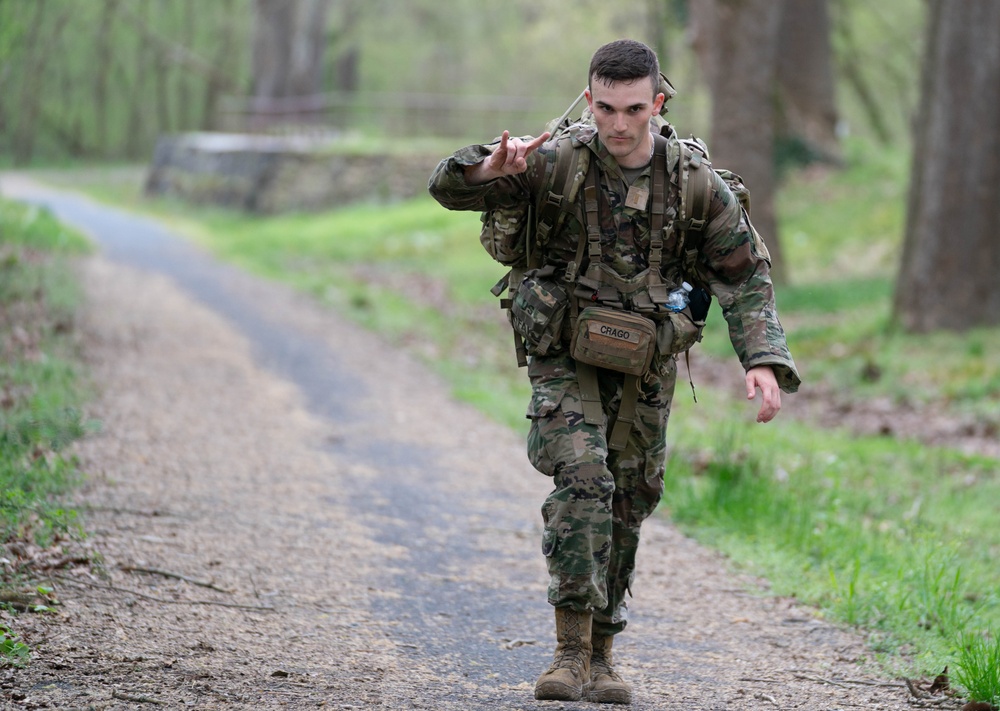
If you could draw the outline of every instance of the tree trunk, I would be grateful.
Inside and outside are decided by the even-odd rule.
[[[778,48],[776,74],[778,92],[777,137],[787,150],[801,150],[800,160],[819,160],[840,163],[841,155],[837,134],[837,115],[831,45],[831,25],[828,12],[828,0],[783,0],[778,35]]]
[[[148,115],[147,109],[148,95],[146,89],[149,72],[155,61],[151,59],[152,46],[149,42],[140,39],[135,43],[136,53],[134,57],[135,76],[130,82],[126,79],[124,65],[119,62],[119,74],[122,88],[127,88],[128,108],[127,126],[124,147],[125,154],[132,160],[139,156],[144,137],[144,117]],[[136,16],[143,25],[147,25],[150,8],[149,2],[136,3]]]
[[[110,36],[117,0],[105,0],[102,8],[96,40],[96,73],[94,77],[94,94],[93,98],[95,114],[96,133],[95,146],[98,154],[107,159],[108,141],[107,131],[109,118],[108,95],[113,50]]]
[[[195,80],[188,72],[182,72],[178,77],[177,83],[178,105],[178,128],[183,131],[190,131],[196,126],[195,117],[197,109],[193,84]],[[182,16],[182,32],[180,40],[180,44],[188,48],[194,48],[196,44],[196,13],[205,11],[203,7],[199,8],[195,6],[202,4],[197,0],[188,0],[181,8]]]
[[[216,130],[219,123],[217,113],[219,99],[225,87],[224,83],[216,75],[206,76],[205,93],[200,128],[207,131]],[[232,22],[223,21],[219,30],[221,34],[213,64],[217,68],[224,73],[230,73],[232,66],[231,60],[236,37],[236,28]],[[233,12],[233,0],[223,0],[224,11],[222,14],[223,18],[231,17]]]
[[[709,83],[712,100],[712,133],[710,146],[713,165],[730,169],[743,177],[752,194],[752,219],[756,228],[764,237],[772,257],[772,276],[780,282],[785,276],[774,208],[776,181],[774,161],[776,56],[781,4],[768,0],[696,0],[691,3],[695,49],[701,58],[704,71]]]
[[[170,74],[172,70],[173,63],[170,57],[165,53],[159,53],[154,64],[154,72],[156,117],[155,132],[159,134],[170,132],[173,125],[171,107],[171,98],[175,96],[170,90]],[[160,0],[158,4],[156,14],[166,22],[166,15],[170,9]]]
[[[335,35],[337,56],[333,65],[333,86],[337,91],[353,92],[357,91],[360,85],[360,66],[361,50],[356,38],[361,17],[361,9],[360,2],[353,0],[346,0],[340,3],[341,15],[337,23],[338,27]]]
[[[28,164],[32,159],[37,129],[36,119],[39,112],[40,96],[38,91],[41,81],[45,63],[45,53],[40,46],[40,37],[46,5],[42,0],[38,0],[34,7],[34,12],[26,36],[23,73],[20,79],[20,97],[18,101],[18,120],[14,136],[12,151],[15,165]]]
[[[994,0],[964,0],[960,2],[930,1],[929,30],[923,73],[921,110],[914,142],[913,176],[910,188],[905,240],[894,302],[894,320],[909,332],[924,332],[941,329],[962,330],[974,327],[1000,324],[1000,204],[994,192],[1000,181],[1000,27],[1000,4]]]
[[[893,140],[885,108],[880,104],[880,98],[872,87],[863,69],[865,61],[864,54],[859,47],[859,43],[853,31],[851,23],[844,12],[838,12],[833,30],[841,49],[838,55],[838,65],[839,75],[856,96],[870,126],[879,142],[888,146]]]
[[[667,65],[669,57],[667,42],[668,10],[667,0],[647,0],[646,11],[648,26],[648,43],[655,51],[661,64],[661,70],[669,76]]]
[[[280,98],[320,93],[322,86],[322,64],[326,35],[326,20],[329,9],[329,0],[255,0],[255,30],[253,52],[254,96],[264,98]]]

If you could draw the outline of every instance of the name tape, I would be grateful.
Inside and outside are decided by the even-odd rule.
[[[588,326],[589,333],[599,335],[605,337],[632,343],[638,343],[640,339],[640,334],[632,330],[603,323],[590,322]]]

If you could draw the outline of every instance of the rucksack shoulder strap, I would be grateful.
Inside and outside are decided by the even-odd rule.
[[[678,235],[678,251],[682,259],[684,272],[691,275],[703,238],[713,192],[712,167],[707,150],[702,142],[693,138],[679,140],[680,155],[678,163],[678,174],[680,201],[679,214],[673,225]]]
[[[536,207],[535,236],[536,244],[545,244],[552,235],[558,233],[567,214],[573,210],[573,205],[582,186],[588,170],[590,159],[590,149],[574,140],[573,130],[571,127],[558,141],[555,154],[555,160],[546,168],[545,181]]]
[[[659,237],[665,224],[666,204],[666,186],[668,182],[667,171],[667,149],[668,141],[666,137],[661,134],[654,134],[654,151],[651,178],[652,205],[651,210],[651,230],[654,237]]]

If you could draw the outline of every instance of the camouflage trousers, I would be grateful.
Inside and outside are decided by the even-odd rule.
[[[533,393],[527,415],[531,420],[527,443],[529,460],[538,471],[553,478],[554,488],[543,504],[543,549],[550,578],[548,601],[553,605],[594,611],[594,633],[609,635],[622,631],[627,622],[626,594],[631,592],[641,524],[655,509],[662,497],[666,429],[676,378],[676,362],[672,357],[656,358],[643,384],[634,425],[624,451],[610,451],[607,444],[608,424],[616,416],[622,394],[624,375],[599,368],[598,374],[604,417],[600,426],[585,423],[575,361],[565,354],[530,359],[528,371]]]

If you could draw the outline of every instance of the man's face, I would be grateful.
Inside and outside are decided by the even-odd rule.
[[[637,168],[648,164],[652,142],[648,124],[652,117],[658,114],[664,100],[664,94],[654,94],[651,79],[644,77],[630,82],[618,81],[610,85],[598,79],[593,79],[586,93],[588,104],[594,116],[599,136],[603,144],[623,168]]]

